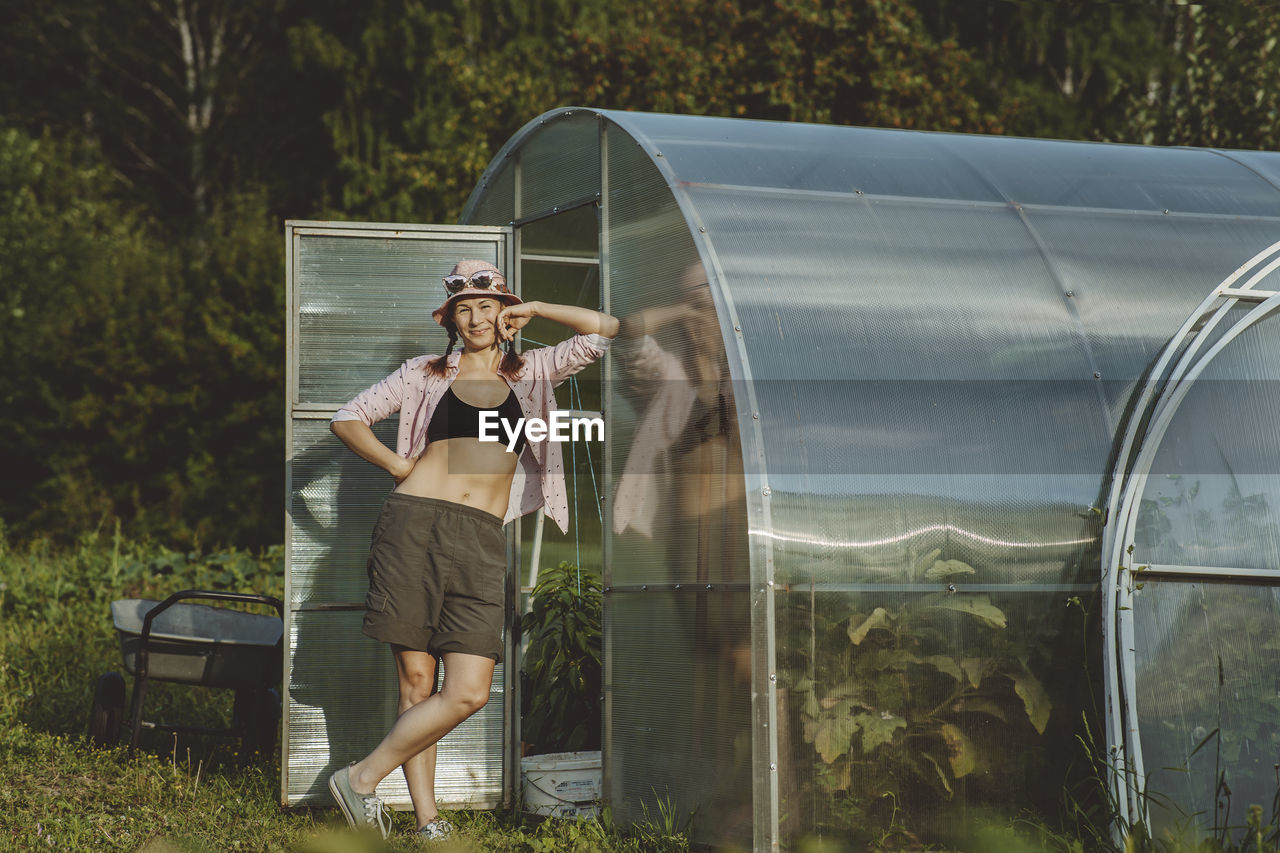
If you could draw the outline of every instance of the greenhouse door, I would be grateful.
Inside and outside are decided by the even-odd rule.
[[[326,783],[331,772],[371,751],[398,714],[396,676],[388,649],[361,634],[366,584],[365,564],[372,529],[391,482],[385,473],[350,453],[327,429],[332,413],[355,394],[388,375],[406,358],[444,349],[447,335],[429,316],[443,302],[442,278],[460,258],[488,259],[512,274],[511,286],[518,292],[509,227],[435,226],[290,221],[286,225],[287,252],[286,573],[286,695],[282,739],[282,804],[290,806],[330,803]],[[440,744],[436,791],[442,807],[494,808],[512,801],[514,751],[504,749],[513,726],[504,688],[512,679],[511,631],[507,631],[505,664],[496,670],[489,703]],[[398,769],[377,790],[390,805],[409,806],[408,791]],[[395,417],[376,425],[375,432],[388,446],[395,447]],[[508,602],[512,602],[512,545],[508,545]]]
[[[1179,831],[1198,839],[1214,831],[1243,828],[1250,805],[1262,805],[1264,823],[1271,818],[1280,751],[1280,295],[1256,286],[1280,265],[1280,243],[1250,261],[1214,291],[1168,345],[1135,411],[1117,463],[1104,556],[1107,723],[1113,788],[1120,809],[1118,834],[1141,820],[1156,837]]]

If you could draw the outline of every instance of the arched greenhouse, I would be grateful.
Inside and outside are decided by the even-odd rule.
[[[1054,825],[1070,803],[1114,810],[1118,828],[1142,819],[1160,831],[1242,825],[1249,804],[1271,805],[1280,758],[1280,412],[1280,318],[1280,154],[1079,143],[572,109],[547,112],[512,137],[474,189],[459,226],[290,222],[289,603],[290,663],[283,801],[321,803],[326,769],[380,735],[395,694],[389,659],[358,630],[367,537],[386,485],[326,431],[331,411],[407,356],[440,348],[443,333],[404,314],[436,307],[438,279],[463,252],[511,269],[523,296],[599,306],[623,320],[623,331],[601,367],[560,392],[560,406],[604,414],[606,442],[575,444],[575,521],[566,535],[530,515],[511,533],[512,594],[555,555],[604,567],[604,798],[624,823],[667,809],[692,818],[695,840],[762,851],[792,849],[801,838],[962,840],[980,823],[1032,812]],[[509,802],[517,774],[519,709],[493,700],[441,759],[441,795],[472,806]],[[386,695],[354,708],[341,687],[345,667],[387,665]],[[512,661],[494,684],[498,701],[519,667]]]

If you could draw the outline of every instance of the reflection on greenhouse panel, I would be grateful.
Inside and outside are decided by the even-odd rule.
[[[1203,304],[1169,345],[1154,375],[1163,387],[1144,401],[1150,419],[1145,436],[1134,438],[1126,458],[1133,466],[1123,480],[1113,567],[1119,586],[1115,614],[1119,659],[1111,725],[1123,737],[1125,766],[1120,788],[1133,818],[1146,820],[1157,837],[1185,835],[1188,840],[1245,823],[1250,808],[1271,803],[1277,792],[1280,757],[1280,432],[1277,428],[1280,370],[1280,297],[1258,285],[1273,264],[1272,251],[1254,259]]]
[[[614,352],[620,370],[622,394],[637,412],[635,428],[615,494],[613,528],[615,535],[632,530],[651,537],[656,513],[664,510],[707,526],[711,514],[742,500],[741,451],[729,422],[735,416],[730,375],[721,340],[705,333],[706,324],[714,318],[714,309],[702,263],[694,263],[681,276],[682,295],[677,302],[625,315]],[[681,471],[683,483],[673,496],[660,493],[658,471],[674,466]]]

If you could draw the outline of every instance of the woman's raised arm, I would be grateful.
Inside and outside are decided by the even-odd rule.
[[[502,340],[509,340],[534,317],[542,317],[567,326],[579,334],[597,334],[607,338],[613,338],[618,334],[619,321],[611,315],[588,308],[537,301],[531,301],[505,307],[496,318]]]

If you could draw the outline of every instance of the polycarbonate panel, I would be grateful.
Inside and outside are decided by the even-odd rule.
[[[613,531],[617,538],[607,584],[741,582],[748,581],[742,463],[733,390],[708,277],[676,206],[651,164],[633,144],[615,140],[618,130],[610,128],[609,254],[613,312],[622,320],[622,330],[613,347],[613,371],[608,404],[613,483]]]
[[[1213,217],[1183,217],[1087,212],[1038,208],[1025,214],[1040,239],[1050,248],[1052,262],[1072,311],[1080,318],[1080,333],[1098,369],[1109,408],[1121,413],[1140,378],[1149,369],[1153,351],[1158,351],[1202,301],[1235,270],[1277,239],[1277,222],[1264,220],[1244,221]]]
[[[1197,305],[1195,318],[1188,317],[1183,320],[1193,320],[1186,335],[1181,338],[1157,376],[1149,373],[1157,367],[1153,362],[1140,380],[1126,381],[1103,381],[1109,400],[1124,401],[1125,430],[1131,429],[1128,420],[1135,416],[1134,409],[1141,395],[1148,393],[1147,383],[1154,383],[1151,393],[1158,394],[1163,392],[1170,377],[1177,371],[1184,360],[1206,352],[1241,318],[1256,304],[1219,298],[1209,302],[1204,309]],[[1150,426],[1151,406],[1148,398],[1145,412],[1139,415],[1140,422],[1133,426],[1133,448],[1139,448]],[[1128,454],[1122,476],[1126,478],[1130,476],[1138,457],[1136,450]],[[1117,395],[1121,385],[1128,386],[1126,396]],[[1099,348],[1105,352],[1108,348],[1104,337]],[[1102,355],[1102,359],[1108,358],[1111,353]]]
[[[1154,457],[1140,505],[1133,559],[1140,564],[1166,564],[1271,570],[1280,575],[1280,434],[1275,425],[1280,422],[1280,320],[1272,315],[1229,342],[1200,375],[1178,409]]]
[[[610,663],[606,673],[606,701],[612,709],[606,744],[610,802],[615,818],[629,822],[651,820],[667,806],[681,822],[693,815],[693,838],[716,838],[719,844],[750,848],[753,830],[750,805],[752,751],[750,725],[751,694],[750,639],[747,593],[686,587],[679,590],[614,591],[606,594],[607,651]]]
[[[1182,213],[1277,216],[1277,188],[1255,173],[1211,151],[954,134],[928,133],[685,116],[608,112],[607,116],[634,135],[656,154],[659,150],[678,180],[696,183],[809,190],[965,201],[1010,201],[1018,204]]]
[[[286,798],[289,804],[326,803],[328,775],[351,761],[364,757],[379,741],[395,716],[396,679],[394,664],[384,645],[365,637],[360,630],[363,611],[293,613],[290,636],[291,656],[289,673],[287,742],[288,758]],[[349,679],[357,672],[361,673],[362,690],[351,691]]]
[[[1023,813],[1056,814],[1064,789],[1089,771],[1074,736],[1079,727],[1082,696],[1088,693],[1084,608],[1092,608],[1093,595],[1081,592],[1079,605],[1067,606],[1068,594],[1009,591],[905,593],[900,592],[834,593],[796,587],[778,593],[777,659],[781,836],[797,849],[802,838],[838,839],[845,849],[881,849],[889,839],[924,834],[951,849],[974,849],[969,835],[981,820],[1001,822]]]
[[[1217,153],[1241,164],[1261,176],[1280,191],[1280,153],[1265,151],[1238,150],[1224,151],[1219,150]]]
[[[1086,353],[1040,252],[1020,219],[1006,207],[938,205],[695,189],[690,195],[713,243],[743,324],[742,333],[756,383],[804,379],[989,382],[995,388],[1012,380],[1079,382],[1092,378]],[[818,405],[861,405],[861,386],[848,385],[844,394],[810,395]],[[933,350],[919,346],[921,340],[930,340]]]
[[[1194,359],[1208,352],[1219,339],[1256,306],[1256,302],[1237,301],[1220,298],[1213,301],[1199,316],[1166,365],[1159,379],[1161,389],[1165,387],[1169,379],[1187,357]]]
[[[1018,204],[1160,212],[1277,216],[1277,190],[1251,171],[1207,150],[1051,140],[1038,140],[953,134],[930,135],[943,148],[982,174],[1006,198]]]
[[[486,175],[473,191],[478,200],[474,210],[468,208],[470,216],[465,213],[459,222],[465,224],[508,226],[515,217],[514,208],[515,169],[513,161],[505,160],[497,171]]]
[[[499,232],[488,236],[406,231],[363,232],[352,236],[302,233],[296,236],[295,276],[298,283],[297,356],[297,404],[340,404],[388,374],[406,358],[444,349],[446,334],[431,318],[431,312],[444,301],[441,279],[460,258],[476,258],[505,266],[504,236]],[[366,353],[366,358],[352,359],[352,352]]]
[[[776,582],[923,582],[914,565],[937,546],[975,568],[974,582],[1060,582],[1067,560],[1073,577],[1081,572],[1078,558],[1096,533],[1096,519],[1084,510],[1095,500],[1112,439],[1108,413],[1080,332],[1023,221],[1006,208],[879,202],[697,189],[691,193],[732,289],[752,372],[770,488],[775,574]],[[824,223],[820,230],[799,224],[811,215]],[[802,270],[803,288],[787,283]]]
[[[1083,346],[1073,332],[1064,301],[1025,225],[1010,209],[1000,206],[965,206],[816,197],[800,194],[693,189],[690,196],[707,228],[744,325],[742,332],[756,380],[826,379],[988,381],[994,384],[1026,378],[1061,381],[1091,378]],[[857,392],[835,397],[836,404],[855,404]],[[919,347],[920,340],[929,340],[936,350]]]
[[[1033,501],[1036,477],[1019,484],[1009,478],[968,478],[962,480],[940,479],[938,489],[950,488],[954,494],[933,496],[892,493],[845,494],[773,493],[771,505],[772,530],[759,536],[771,542],[777,583],[804,587],[812,583],[840,586],[906,584],[940,590],[951,584],[961,591],[973,585],[1011,584],[1032,588],[1051,588],[1096,583],[1102,517],[1077,504]],[[1021,491],[1007,497],[1000,495],[1000,486]]]
[[[1231,827],[1230,836],[1239,842],[1250,806],[1261,806],[1265,823],[1276,792],[1276,767],[1280,762],[1280,691],[1276,680],[1280,669],[1280,646],[1275,633],[1280,620],[1280,591],[1274,587],[1148,579],[1135,594],[1133,609],[1136,639],[1137,709],[1144,766],[1147,774],[1144,787],[1154,838],[1177,837],[1195,843],[1215,829]]]
[[[294,607],[324,604],[363,604],[367,587],[366,564],[372,531],[385,498],[394,484],[386,473],[356,456],[329,431],[329,421],[321,419],[295,419],[292,432],[290,515],[291,522],[290,605]],[[388,446],[395,445],[395,417],[374,425],[375,435]]]
[[[735,409],[708,278],[672,197],[644,153],[615,128],[609,128],[609,196],[606,202],[612,311],[624,323],[612,349],[612,371],[606,391],[608,442],[613,482],[608,484],[613,536],[611,563],[606,566],[606,792],[617,820],[644,821],[664,796],[683,812],[697,808],[692,838],[703,843],[749,846],[753,843],[752,809],[751,644],[746,526]],[[680,661],[679,667],[654,666],[653,661]]]
[[[704,184],[817,191],[825,193],[861,193],[998,202],[1001,197],[978,175],[942,148],[932,134],[893,132],[869,129],[716,118],[607,112],[607,116],[643,144],[651,157],[660,151],[680,180]]]
[[[592,259],[599,258],[599,207],[592,204],[574,208],[565,212],[529,223],[521,227],[521,251],[523,256],[543,255]]]
[[[327,785],[329,774],[372,751],[395,721],[397,696],[395,665],[387,647],[361,634],[362,611],[293,613],[290,644],[295,651],[291,661],[288,700],[288,757],[286,801],[290,805],[332,805]],[[497,808],[503,801],[503,709],[505,704],[503,667],[496,668],[488,704],[443,739],[437,748],[436,797],[442,808]],[[412,807],[402,772],[397,769],[378,786],[378,794],[394,808]]]
[[[549,212],[556,207],[600,193],[599,122],[590,110],[560,114],[547,120],[519,149],[519,164],[521,184],[518,218]]]

